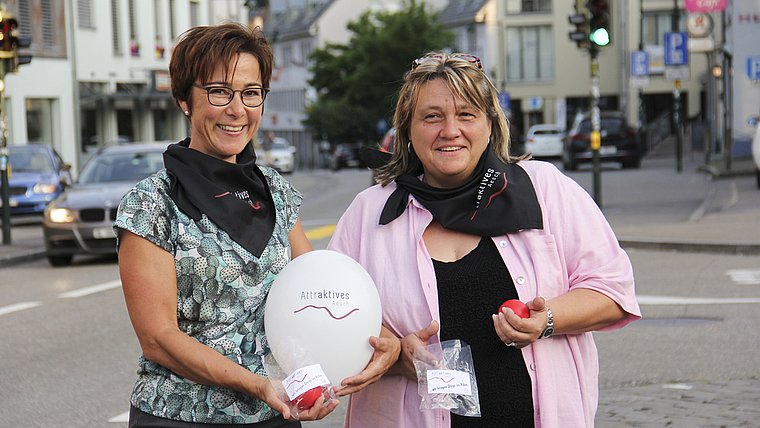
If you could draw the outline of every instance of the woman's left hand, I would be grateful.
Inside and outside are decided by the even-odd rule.
[[[401,340],[386,328],[382,326],[380,337],[369,337],[370,345],[374,348],[374,352],[367,366],[360,374],[346,378],[342,382],[343,387],[338,391],[337,396],[344,396],[358,391],[375,382],[381,378],[388,370],[398,360],[401,348]]]
[[[548,316],[546,304],[546,300],[542,297],[536,297],[534,300],[527,303],[528,308],[530,311],[530,317],[524,319],[515,314],[512,309],[506,308],[497,314],[493,315],[494,328],[501,340],[508,346],[514,346],[519,349],[529,345],[537,340],[548,324]]]

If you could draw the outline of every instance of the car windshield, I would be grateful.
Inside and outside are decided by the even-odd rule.
[[[542,129],[544,130],[539,129],[534,131],[534,135],[559,135],[561,132],[559,130],[551,129]]]
[[[21,172],[50,173],[55,172],[55,168],[52,159],[47,151],[43,149],[15,148],[9,148],[8,157],[12,172]]]
[[[276,140],[273,142],[272,149],[275,150],[287,150],[288,148],[288,146],[281,140]]]
[[[605,130],[611,134],[615,134],[624,132],[625,126],[625,122],[622,118],[606,117],[601,117],[601,129]],[[579,127],[579,133],[590,133],[592,129],[591,128],[591,120],[584,120]]]
[[[84,184],[119,181],[129,181],[136,182],[162,169],[163,165],[163,152],[149,152],[145,153],[125,153],[103,154],[97,155],[90,160],[81,171],[78,182]]]

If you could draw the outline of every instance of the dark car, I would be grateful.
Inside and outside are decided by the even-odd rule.
[[[353,167],[361,168],[366,167],[366,165],[359,155],[362,144],[339,144],[336,148],[331,159],[331,169],[335,171],[342,169],[340,168]]]
[[[607,111],[600,114],[600,126],[601,146],[599,150],[601,161],[612,161],[621,163],[623,168],[640,168],[641,160],[643,155],[636,130],[628,124],[625,115],[619,112]],[[577,169],[579,164],[591,162],[593,158],[593,152],[590,145],[590,138],[592,129],[591,114],[579,114],[565,137],[562,157],[564,169],[572,171]]]
[[[51,147],[44,145],[8,146],[9,182],[9,202],[11,214],[39,214],[43,212],[46,206],[62,192],[71,182],[70,165],[63,162],[60,156]],[[2,212],[2,198],[0,198],[0,212]]]
[[[52,202],[46,207],[43,218],[43,227],[47,258],[52,266],[61,266],[70,264],[74,254],[116,254],[116,238],[112,227],[121,198],[128,191],[139,181],[164,168],[163,153],[169,143],[161,143],[131,143],[103,148],[91,157],[82,169],[77,180]]]

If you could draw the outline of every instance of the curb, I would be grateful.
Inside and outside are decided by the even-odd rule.
[[[619,237],[618,240],[621,247],[623,248],[666,251],[706,253],[737,255],[760,255],[760,243],[730,243],[722,242],[692,241],[684,241],[668,240],[649,238]]]
[[[10,266],[16,263],[37,260],[46,257],[46,250],[43,246],[39,248],[36,248],[18,251],[12,254],[0,255],[0,267]]]

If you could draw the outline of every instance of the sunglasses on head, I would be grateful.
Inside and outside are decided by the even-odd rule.
[[[482,71],[483,69],[481,61],[477,56],[466,54],[455,54],[447,56],[450,58],[455,58],[464,60],[470,63],[474,64]],[[412,63],[412,70],[416,69],[419,65],[430,59],[441,59],[444,57],[440,55],[432,55],[416,59]]]

